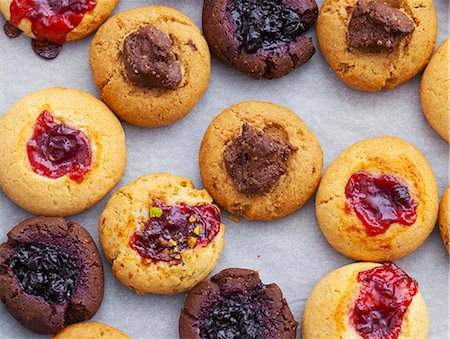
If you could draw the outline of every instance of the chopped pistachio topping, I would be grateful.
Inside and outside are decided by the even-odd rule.
[[[150,212],[150,217],[157,217],[157,218],[161,217],[162,213],[163,212],[161,208],[155,207],[151,207]]]

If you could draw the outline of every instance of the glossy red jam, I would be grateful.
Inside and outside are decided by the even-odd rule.
[[[25,18],[30,20],[32,32],[38,40],[49,40],[58,43],[63,43],[66,39],[66,35],[72,31],[81,21],[85,13],[93,10],[96,5],[96,0],[13,0],[10,6],[10,10],[11,16],[9,21],[16,27],[20,24],[21,20]]]
[[[167,205],[160,201],[156,201],[150,209],[150,218],[144,228],[135,232],[130,239],[130,246],[139,253],[141,257],[150,259],[154,262],[162,261],[169,262],[176,264],[181,262],[181,252],[186,249],[193,248],[198,246],[203,247],[210,243],[220,230],[220,215],[218,210],[215,206],[206,203],[193,206],[182,204]]]
[[[46,110],[39,115],[35,125],[34,133],[27,144],[27,151],[29,160],[32,168],[35,173],[54,179],[67,175],[74,181],[81,182],[88,171],[89,171],[92,160],[92,153],[88,138],[82,131],[74,129],[62,123],[56,122],[51,114]]]
[[[346,186],[345,190],[346,198],[358,216],[365,226],[368,235],[373,236],[386,232],[392,223],[399,223],[405,225],[412,225],[416,220],[416,212],[417,204],[413,199],[410,194],[407,187],[401,183],[398,179],[393,176],[387,175],[373,175],[363,172],[356,172],[351,177]]]
[[[357,279],[361,284],[361,288],[350,316],[352,324],[357,332],[365,339],[397,339],[400,333],[404,316],[413,298],[416,294],[418,290],[418,285],[416,281],[410,277],[402,270],[392,263],[384,263],[383,265],[359,273]]]

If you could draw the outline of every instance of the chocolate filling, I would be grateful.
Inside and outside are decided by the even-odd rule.
[[[124,42],[123,51],[125,68],[128,79],[135,85],[141,87],[173,90],[177,88],[181,81],[181,69],[175,54],[172,50],[173,43],[167,35],[151,25],[148,25],[140,28],[127,36]]]
[[[239,192],[249,194],[260,194],[268,192],[282,175],[286,173],[287,169],[287,161],[290,154],[298,149],[289,143],[285,144],[273,138],[268,134],[263,131],[259,131],[247,124],[243,124],[242,133],[239,137],[233,139],[224,152],[224,159],[227,170],[233,180],[236,187]]]
[[[412,19],[398,9],[390,6],[384,2],[372,1],[365,1],[359,0],[353,12],[348,29],[348,42],[350,47],[370,52],[388,51],[391,52],[396,49],[400,42],[406,37],[412,33],[415,27]]]

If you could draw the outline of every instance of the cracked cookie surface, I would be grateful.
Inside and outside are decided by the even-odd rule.
[[[84,322],[71,325],[67,327],[62,331],[53,337],[53,339],[77,339],[81,338],[92,339],[99,339],[103,338],[112,339],[131,339],[128,335],[116,328],[109,325],[97,322]]]

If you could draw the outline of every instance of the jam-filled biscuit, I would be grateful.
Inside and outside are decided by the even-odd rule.
[[[374,261],[393,260],[407,255],[416,249],[426,240],[436,224],[438,209],[438,193],[436,180],[432,169],[420,151],[412,145],[398,138],[390,137],[378,137],[358,142],[343,152],[327,169],[318,188],[316,198],[316,212],[319,225],[328,242],[339,252],[355,260]]]
[[[426,68],[422,77],[420,90],[422,107],[424,113],[431,126],[437,131],[442,138],[449,142],[450,124],[450,73],[449,69],[450,61],[450,39],[448,39],[437,49]]]
[[[106,256],[112,264],[113,274],[126,286],[138,293],[175,294],[191,288],[206,277],[214,268],[222,252],[225,227],[220,221],[220,211],[213,203],[212,198],[206,190],[196,190],[191,180],[165,173],[145,175],[116,192],[109,201],[99,221],[99,237]]]
[[[266,285],[261,282],[258,272],[252,270],[236,268],[230,268],[222,271],[211,278],[203,281],[193,288],[188,294],[181,312],[179,324],[180,339],[234,338],[279,338],[292,339],[296,337],[297,324],[285,299],[279,287],[275,284]]]
[[[22,221],[8,233],[8,241],[0,245],[0,297],[9,312],[25,327],[31,331],[41,334],[50,334],[57,333],[69,324],[90,319],[95,315],[103,300],[104,286],[103,265],[95,243],[87,231],[78,224],[59,218],[39,217]]]
[[[302,339],[335,338],[393,338],[404,339],[409,338],[424,339],[428,337],[429,321],[427,307],[419,290],[418,283],[393,263],[387,263],[381,264],[369,262],[365,263],[356,263],[341,267],[325,276],[313,289],[307,301],[302,321]]]
[[[448,186],[443,196],[440,204],[439,213],[439,227],[441,236],[444,243],[450,254],[450,186]]]
[[[319,182],[322,171],[323,160],[322,149],[317,139],[303,122],[291,111],[281,106],[266,102],[248,101],[231,106],[215,118],[207,129],[201,145],[199,157],[200,171],[204,185],[220,206],[232,213],[244,216],[248,219],[265,220],[277,219],[292,213],[303,206],[314,192]]]
[[[72,1],[54,0],[0,0],[0,11],[9,23],[23,31],[29,37],[39,40],[48,40],[59,44],[69,41],[80,39],[90,34],[94,31],[104,22],[114,9],[119,0],[77,0],[75,5]]]
[[[81,212],[92,206],[107,194],[121,178],[125,169],[126,157],[125,137],[120,122],[106,105],[89,94],[78,90],[55,87],[38,91],[28,95],[16,102],[0,120],[0,187],[14,202],[34,214],[52,216],[66,216]]]
[[[250,76],[258,79],[263,78],[272,79],[282,77],[305,63],[313,56],[315,49],[311,39],[302,35],[315,23],[318,13],[318,8],[315,0],[205,0],[203,4],[203,28],[205,36],[214,55],[224,63]]]
[[[90,49],[90,63],[94,78],[104,100],[118,116],[129,123],[145,127],[158,127],[170,124],[184,117],[196,104],[207,88],[210,76],[210,55],[208,46],[200,31],[190,18],[175,9],[162,6],[153,6],[133,9],[119,13],[110,19],[100,28],[95,36]]]
[[[339,1],[325,0],[320,11],[317,21],[317,35],[320,48],[325,58],[340,79],[351,87],[363,91],[372,92],[384,89],[392,89],[413,78],[427,63],[434,48],[437,32],[437,19],[434,7],[433,0],[409,0],[405,1],[389,0],[384,1],[370,0],[345,0]]]
[[[88,339],[130,339],[130,337],[121,331],[116,328],[102,323],[96,322],[83,322],[68,326],[62,331],[53,337],[53,339],[81,339],[79,338]]]

